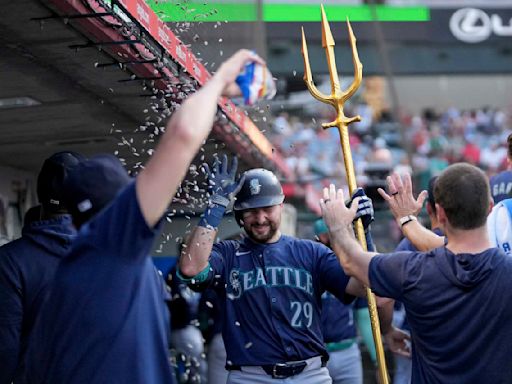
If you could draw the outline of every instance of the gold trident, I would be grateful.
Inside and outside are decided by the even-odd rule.
[[[348,125],[352,123],[362,121],[360,116],[349,117],[345,116],[343,108],[345,103],[357,90],[362,80],[362,64],[359,59],[356,44],[356,39],[347,17],[347,23],[352,51],[354,70],[354,80],[346,91],[341,90],[335,61],[334,48],[335,43],[325,13],[323,5],[321,5],[322,25],[322,45],[326,52],[331,84],[331,95],[324,95],[317,89],[313,82],[309,60],[304,28],[302,26],[302,52],[305,67],[304,80],[310,92],[315,99],[331,105],[336,109],[337,115],[336,120],[322,125],[324,129],[337,126],[339,132],[350,194],[357,188],[348,132]],[[380,383],[385,384],[389,383],[378,317],[375,297],[370,289],[366,287],[373,336],[375,343],[379,373]],[[359,241],[366,251],[367,247],[363,226],[360,218],[356,223],[356,233]]]

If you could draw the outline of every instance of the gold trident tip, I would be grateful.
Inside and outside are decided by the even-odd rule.
[[[302,29],[302,51],[304,62],[304,80],[308,89],[314,98],[322,102],[332,105],[337,111],[337,117],[335,121],[323,125],[324,128],[346,126],[353,122],[360,121],[360,116],[356,116],[349,118],[344,115],[343,108],[346,101],[351,98],[360,86],[362,79],[362,64],[360,61],[356,45],[356,39],[347,16],[347,25],[349,33],[349,38],[352,51],[354,70],[354,79],[350,86],[346,91],[342,91],[340,87],[338,73],[336,65],[334,49],[335,43],[325,12],[323,5],[321,5],[322,25],[322,45],[326,52],[331,84],[331,95],[323,95],[316,87],[313,81],[309,59],[307,45],[303,26]]]
[[[327,96],[320,93],[313,82],[304,31],[302,28],[302,52],[304,59],[304,80],[312,96],[322,102],[330,104],[336,109],[337,115],[335,121],[323,125],[324,128],[337,127],[339,132],[347,178],[347,184],[351,194],[357,187],[355,173],[350,144],[348,125],[353,122],[361,120],[360,116],[346,117],[343,110],[344,104],[357,90],[362,80],[362,65],[359,59],[356,46],[356,39],[347,17],[347,22],[354,66],[354,80],[346,91],[340,90],[338,74],[335,62],[334,51],[335,43],[330,30],[323,6],[321,6],[322,20],[322,45],[326,52],[331,82],[331,95]],[[379,376],[379,382],[383,384],[389,383],[384,352],[383,348],[375,298],[370,289],[366,287],[373,335],[375,342]],[[359,219],[356,223],[357,236],[365,251],[366,247],[365,235],[362,223]]]

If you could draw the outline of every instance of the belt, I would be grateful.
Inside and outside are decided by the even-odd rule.
[[[290,377],[299,374],[304,370],[307,365],[307,361],[299,361],[301,362],[287,363],[279,363],[272,365],[268,365],[262,366],[263,370],[269,375],[276,379],[282,379]]]
[[[326,348],[328,352],[333,352],[347,349],[349,348],[355,343],[356,339],[352,338],[353,339],[346,339],[342,340],[339,342],[334,342],[328,343],[326,344]]]
[[[226,366],[226,370],[238,370],[243,372],[260,373],[265,373],[276,379],[283,379],[300,374],[309,366],[311,369],[325,367],[326,363],[322,357],[318,356],[306,360],[272,364],[273,365],[251,366],[232,365]]]

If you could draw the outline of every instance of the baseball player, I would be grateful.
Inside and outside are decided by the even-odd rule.
[[[345,208],[342,190],[336,191],[334,186],[324,190],[324,199],[321,203],[323,215],[329,230],[332,245],[337,252],[347,273],[358,278],[379,295],[396,299],[404,303],[413,341],[412,368],[412,383],[509,383],[512,376],[512,366],[510,362],[510,348],[512,337],[510,330],[510,321],[512,310],[510,303],[512,260],[499,249],[491,247],[487,234],[486,223],[487,214],[492,204],[488,181],[484,173],[472,165],[460,163],[450,166],[440,174],[435,183],[434,190],[438,222],[448,241],[446,245],[427,252],[399,252],[388,254],[365,252],[354,238],[350,226],[357,209],[355,204],[349,209]],[[395,207],[401,205],[407,194],[399,184],[397,190],[391,190],[382,196]],[[399,218],[403,229],[418,221],[409,217]]]
[[[502,200],[494,206],[487,219],[487,226],[489,239],[492,245],[501,249],[508,255],[512,255],[512,198]]]
[[[322,332],[329,356],[327,367],[334,384],[363,384],[363,368],[360,348],[357,340],[358,330],[366,345],[374,365],[376,361],[376,353],[372,333],[367,301],[362,298],[358,298],[352,303],[348,305],[342,303],[330,293],[326,292],[322,295],[322,305],[321,316]],[[314,233],[322,244],[331,247],[327,227],[322,218],[314,222]]]
[[[495,204],[496,204],[505,199],[510,198],[512,191],[512,133],[507,138],[507,169],[500,173],[491,177],[490,180],[491,193]]]
[[[98,156],[80,163],[64,182],[64,196],[75,225],[80,228],[69,255],[59,266],[46,303],[34,329],[34,336],[30,341],[28,366],[29,382],[58,384],[71,383],[121,383],[164,384],[173,382],[169,360],[167,342],[168,318],[162,279],[156,272],[149,255],[163,216],[192,160],[211,130],[220,96],[240,95],[235,79],[247,63],[254,61],[264,63],[253,53],[242,49],[223,63],[213,77],[198,91],[187,99],[171,118],[154,154],[135,180],[131,179],[118,160],[110,156]]]
[[[30,336],[37,317],[41,310],[50,283],[60,260],[66,256],[76,233],[62,200],[62,184],[66,174],[83,159],[80,154],[65,151],[56,153],[45,160],[37,179],[37,194],[40,206],[32,208],[27,212],[21,238],[0,247],[0,383],[23,382],[25,373],[24,360]]]
[[[393,174],[387,178],[388,190],[393,191],[399,198],[388,198],[388,202],[392,213],[398,221],[407,240],[403,240],[411,244],[417,249],[423,251],[427,251],[444,245],[447,240],[441,231],[431,231],[422,226],[417,220],[417,216],[422,206],[425,199],[429,194],[425,191],[421,192],[417,199],[413,198],[410,175],[406,175],[404,182],[398,174]],[[507,198],[494,205],[488,216],[486,225],[489,239],[491,246],[500,248],[506,255],[511,255],[512,239],[512,199]],[[380,188],[379,193],[386,199],[387,193]]]
[[[262,169],[253,169],[244,173],[239,184],[235,181],[236,157],[230,170],[225,156],[221,164],[217,163],[210,175],[211,195],[210,204],[191,236],[185,253],[179,263],[181,277],[200,290],[213,284],[224,304],[225,320],[223,328],[223,337],[227,353],[228,384],[289,382],[298,383],[332,383],[326,365],[327,356],[321,332],[320,316],[321,296],[327,290],[339,299],[349,303],[352,299],[351,295],[364,295],[361,284],[346,276],[332,251],[321,243],[281,235],[279,228],[284,197],[280,182],[272,172]],[[214,244],[216,230],[233,196],[235,217],[245,231],[246,237],[239,241],[224,241]],[[371,214],[369,198],[364,198],[359,213],[363,216]]]

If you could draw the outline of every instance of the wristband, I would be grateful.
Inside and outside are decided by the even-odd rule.
[[[230,200],[227,198],[223,196],[216,194],[210,197],[210,204],[215,204],[220,205],[224,207],[226,207],[230,204]]]
[[[413,215],[408,215],[403,217],[402,217],[399,219],[398,220],[399,223],[401,228],[408,223],[412,221],[417,221],[417,217]]]
[[[208,262],[207,266],[200,272],[196,275],[192,277],[185,277],[180,273],[179,268],[176,270],[176,274],[179,279],[185,283],[189,284],[190,283],[195,284],[202,283],[208,279],[209,274],[211,267],[210,268],[210,263]]]

